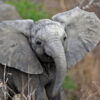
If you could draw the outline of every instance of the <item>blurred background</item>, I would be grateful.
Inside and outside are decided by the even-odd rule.
[[[38,19],[50,18],[55,14],[59,12],[61,12],[69,10],[77,6],[78,6],[82,9],[86,10],[87,11],[95,12],[98,17],[100,18],[100,0],[3,0],[1,1],[0,2],[0,21],[4,20],[19,19],[32,19],[35,21],[40,20]],[[65,80],[64,81],[63,86],[65,90],[68,100],[100,100],[100,44],[98,44],[98,45],[93,51],[89,53],[77,64],[71,68],[70,68],[66,74]]]

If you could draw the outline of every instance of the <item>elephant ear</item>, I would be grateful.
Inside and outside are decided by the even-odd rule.
[[[65,45],[66,58],[67,62],[67,66],[70,67],[72,66],[81,60],[83,56],[93,49],[97,44],[99,41],[100,43],[100,21],[93,12],[91,13],[92,12],[87,12],[83,10],[81,10],[81,9],[77,7],[73,9],[66,12],[60,13],[52,17],[53,20],[56,21],[60,22],[64,27],[65,29],[66,35],[67,33],[67,38],[64,45]]]
[[[11,22],[9,21],[0,23],[0,63],[7,66],[8,67],[14,68],[26,73],[33,74],[41,74],[43,71],[42,67],[36,56],[29,43],[29,42],[28,38],[23,35],[22,33],[27,32],[28,35],[29,33],[29,31],[32,29],[28,26],[32,26],[29,24],[33,24],[26,20],[26,23],[24,19],[24,21],[19,20],[21,21],[14,21],[16,22],[12,21]],[[30,30],[28,30],[29,28]]]
[[[23,33],[25,36],[30,37],[31,28],[32,28],[34,24],[33,20],[29,19],[25,20],[16,20],[2,21],[1,23],[8,26],[13,28],[18,31]]]

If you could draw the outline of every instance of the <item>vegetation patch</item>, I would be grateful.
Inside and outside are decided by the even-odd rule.
[[[40,19],[48,18],[51,16],[47,16],[49,15],[43,10],[43,5],[41,4],[35,4],[28,0],[19,0],[21,1],[17,0],[19,1],[15,0],[9,0],[5,2],[8,4],[10,4],[16,7],[16,9],[22,18],[27,19],[34,19],[32,20],[36,21]]]

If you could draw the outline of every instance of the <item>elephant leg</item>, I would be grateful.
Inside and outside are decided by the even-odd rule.
[[[44,84],[43,86],[38,75],[29,75],[25,73],[23,73],[18,70],[16,70],[11,68],[7,68],[6,73],[5,80],[6,78],[7,92],[6,90],[7,96],[5,96],[5,95],[3,90],[5,89],[4,85],[0,84],[0,100],[45,100],[47,100],[43,98],[45,98],[44,89]],[[4,82],[4,68],[2,67],[0,67],[0,81],[1,79],[3,84]],[[6,99],[4,98],[6,97]]]
[[[32,92],[30,92],[32,93],[24,98],[20,95],[22,94],[17,94],[13,96],[12,100],[45,100],[47,100],[43,98],[45,98],[44,91],[44,89],[40,87],[38,88]],[[25,98],[26,98],[27,99],[25,99]]]
[[[25,94],[28,99],[29,100],[45,100],[44,97],[45,97],[44,94],[44,87],[40,81],[38,75],[32,75],[34,76],[31,75],[28,77],[30,81],[29,83],[26,79],[26,82],[23,83],[25,83],[28,82],[24,93],[25,93]]]
[[[36,89],[35,94],[35,99],[33,100],[45,100],[45,98],[44,87],[43,89],[40,85],[39,88]]]
[[[17,93],[13,95],[13,99],[11,100],[45,100],[44,97],[44,89],[42,85],[41,87],[41,84],[39,82],[38,77],[34,76],[33,77],[29,77],[29,79],[28,81],[27,75],[21,75],[21,77],[19,75],[19,77],[15,77],[17,79],[16,82],[11,82],[10,81],[11,86],[10,84],[9,87],[14,88],[13,90],[17,90],[14,92]],[[13,84],[15,85],[11,84],[11,83],[15,83]],[[14,78],[12,79],[16,80]],[[9,80],[13,81],[10,79],[9,79]],[[18,78],[20,77],[20,79]],[[14,87],[11,87],[12,86]]]

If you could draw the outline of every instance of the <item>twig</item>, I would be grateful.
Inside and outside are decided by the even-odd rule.
[[[67,10],[66,9],[65,5],[65,1],[64,0],[60,0],[60,5],[63,11]]]
[[[91,5],[92,5],[95,0],[90,0],[88,4],[82,7],[82,9],[89,9]]]
[[[6,63],[4,66],[4,96],[5,100],[7,100],[7,96],[6,98],[7,93],[6,80]]]

